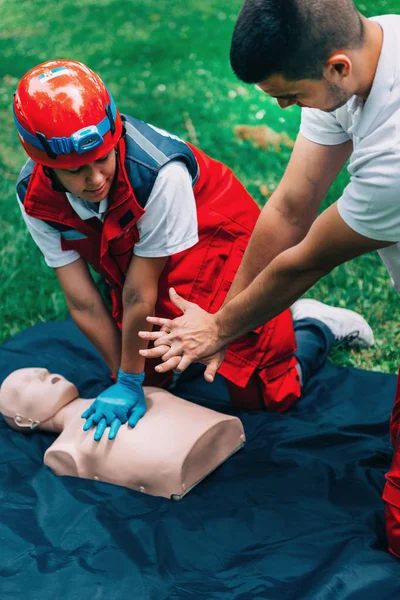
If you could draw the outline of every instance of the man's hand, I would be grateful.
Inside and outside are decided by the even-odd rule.
[[[140,331],[139,336],[144,339],[154,341],[154,349],[140,350],[140,354],[147,358],[162,358],[165,364],[157,365],[156,370],[162,373],[172,370],[181,373],[193,362],[201,362],[207,366],[204,376],[206,381],[211,383],[214,379],[216,373],[224,359],[226,348],[224,348],[225,343],[220,336],[215,316],[208,313],[195,304],[185,300],[176,293],[172,287],[169,291],[171,302],[183,312],[182,316],[172,320],[155,317],[147,317],[148,322],[161,326],[161,330],[156,332]]]
[[[100,440],[107,426],[110,427],[108,438],[112,441],[116,436],[120,426],[128,421],[129,427],[134,427],[139,420],[146,412],[146,405],[142,385],[144,378],[144,373],[136,374],[129,374],[125,373],[120,369],[118,375],[117,382],[109,388],[103,391],[86,411],[81,415],[86,421],[83,427],[84,432],[88,430],[94,425],[97,425],[94,436],[95,442]]]

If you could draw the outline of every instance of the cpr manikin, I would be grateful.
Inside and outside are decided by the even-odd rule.
[[[183,400],[162,389],[149,387],[145,388],[147,412],[133,430],[126,424],[121,427],[117,437],[111,441],[105,436],[98,442],[94,441],[92,432],[82,430],[82,411],[89,407],[92,401],[79,398],[77,388],[62,376],[53,374],[42,368],[25,368],[13,372],[4,381],[0,389],[0,410],[9,426],[23,432],[35,428],[60,434],[44,454],[44,462],[55,474],[79,477],[115,484],[156,496],[178,499],[243,445],[245,438],[242,423],[238,418],[222,414]]]

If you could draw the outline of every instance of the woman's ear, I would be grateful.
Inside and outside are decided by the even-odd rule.
[[[60,192],[64,192],[64,193],[68,191],[60,182],[57,177],[52,168],[45,166],[43,166],[43,171],[46,176],[50,179],[51,185],[54,191]]]

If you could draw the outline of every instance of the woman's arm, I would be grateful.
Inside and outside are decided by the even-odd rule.
[[[151,330],[152,326],[146,321],[146,316],[154,313],[158,292],[158,280],[169,257],[159,257],[155,258],[141,257],[134,255],[132,259],[127,273],[123,290],[123,313],[121,369],[127,373],[139,373],[143,371],[145,359],[139,355],[139,350],[147,348],[148,342],[138,337],[138,331],[144,329]]]
[[[120,367],[121,353],[121,333],[112,318],[95,284],[85,261],[80,258],[74,262],[62,267],[54,269],[58,278],[64,293],[69,310],[74,321],[79,328],[100,352],[112,372],[116,376]]]

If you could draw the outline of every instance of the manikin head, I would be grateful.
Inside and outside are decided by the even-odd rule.
[[[62,376],[57,374],[50,374],[48,370],[43,368],[25,368],[12,372],[3,382],[0,389],[0,411],[9,425],[15,429],[33,429],[54,416],[63,407],[78,397],[78,391],[76,387]]]
[[[116,160],[115,149],[123,130],[121,117],[110,92],[98,75],[80,62],[68,60],[51,60],[36,66],[23,76],[18,85],[14,99],[14,119],[20,141],[28,155],[36,162],[42,165],[45,173],[52,180],[54,188],[60,191],[68,191],[81,198],[90,202],[99,202],[107,196],[113,181],[116,169]]]
[[[352,0],[245,0],[236,24],[231,45],[231,66],[238,77],[243,81],[257,84],[260,89],[276,99],[282,109],[296,104],[302,107],[316,108],[328,112],[335,110],[344,104],[354,95],[368,94],[369,89],[364,89],[366,76],[360,60],[362,53],[370,47],[371,37],[367,34],[371,28],[375,31],[377,26],[362,16],[356,9]]]

